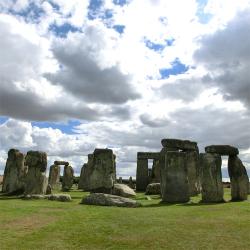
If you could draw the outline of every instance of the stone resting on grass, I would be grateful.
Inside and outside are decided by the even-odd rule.
[[[83,204],[94,205],[109,206],[128,207],[138,207],[142,205],[136,201],[131,199],[109,194],[99,193],[91,193],[91,194],[83,198],[81,203]]]
[[[164,148],[161,153],[162,157],[160,158],[161,172],[161,193],[163,202],[176,203],[181,203],[188,202],[190,198],[189,195],[189,191],[187,171],[186,162],[186,152],[178,152],[174,151],[166,152]]]
[[[15,149],[10,149],[8,152],[8,156],[4,172],[3,181],[2,192],[8,193],[19,192],[20,190],[21,194],[24,190],[24,176],[26,175],[27,169],[24,165],[24,154],[22,154],[19,150]]]
[[[123,184],[119,184],[118,183],[114,184],[114,186],[112,190],[112,194],[115,195],[116,195],[124,197],[135,197],[136,195],[136,194],[133,189],[132,189],[127,185]]]
[[[148,186],[147,186],[145,194],[148,195],[160,195],[161,193],[161,184],[159,183],[150,183],[152,184],[148,184]]]
[[[220,154],[201,153],[200,156],[201,179],[202,193],[202,202],[223,202],[223,188],[222,179],[221,168],[222,160]]]
[[[48,181],[46,176],[47,160],[47,155],[45,152],[35,151],[28,151],[26,156],[25,159],[25,163],[28,167],[28,172],[25,178],[25,189],[24,193],[25,195],[30,194],[45,194],[46,192]]]

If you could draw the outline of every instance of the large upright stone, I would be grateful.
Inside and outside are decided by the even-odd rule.
[[[53,190],[54,188],[59,186],[60,182],[60,167],[61,166],[57,165],[54,164],[50,166],[49,178],[48,182],[50,185]]]
[[[198,147],[196,142],[191,141],[187,140],[173,139],[163,139],[162,138],[161,143],[164,148],[167,148],[168,151],[174,151],[178,150],[185,151],[198,151]]]
[[[159,183],[160,181],[160,166],[159,159],[155,159],[153,160],[152,171],[151,182],[154,183]]]
[[[198,194],[199,192],[199,180],[198,171],[199,157],[197,152],[195,151],[191,151],[186,153],[186,159],[187,171],[189,186],[189,192],[190,196],[194,196]]]
[[[8,156],[4,172],[3,182],[2,191],[6,193],[21,192],[25,191],[24,190],[24,177],[27,171],[27,170],[24,165],[24,154],[23,154],[16,149],[10,149],[8,152]]]
[[[202,153],[200,155],[200,166],[201,174],[200,179],[201,177],[202,198],[202,202],[223,202],[223,192],[222,175],[221,170],[222,160],[220,155],[218,154]]]
[[[82,164],[84,165],[82,166],[80,175],[78,185],[78,189],[84,189],[84,172],[87,167],[87,163],[84,163],[86,164]]]
[[[231,186],[231,192],[232,200],[234,201],[243,200],[247,200],[247,198],[249,190],[249,180],[246,169],[242,163],[242,161],[236,156],[229,156],[228,165],[228,170],[230,178]]]
[[[64,167],[64,171],[62,181],[62,190],[64,191],[68,191],[72,188],[74,179],[74,172],[73,168],[69,165],[65,165]]]
[[[139,191],[145,191],[147,186],[149,182],[148,171],[148,159],[138,159],[137,157],[137,163],[136,180],[136,190]]]
[[[172,152],[167,151],[163,148],[161,152],[160,162],[161,170],[161,187],[162,201],[172,203],[179,203],[188,202],[190,198],[189,195],[188,178],[187,174],[186,157],[186,153],[182,152]]]
[[[37,194],[45,194],[46,192],[48,181],[46,176],[47,160],[47,155],[45,152],[35,151],[28,151],[26,156],[25,159],[25,163],[28,167],[28,172],[25,179],[25,190],[24,194],[26,195]]]
[[[116,182],[116,170],[115,157],[112,150],[110,149],[95,149],[93,155],[89,157],[87,167],[84,172],[84,180],[86,180],[86,182],[84,182],[84,190],[88,191],[97,192],[107,193],[111,193],[115,182]]]
[[[238,148],[228,145],[211,145],[206,147],[205,148],[205,152],[208,153],[213,153],[223,155],[238,155],[239,153],[239,152]]]

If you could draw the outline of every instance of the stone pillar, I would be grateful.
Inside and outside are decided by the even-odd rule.
[[[188,202],[190,198],[189,196],[188,181],[186,162],[186,153],[182,152],[175,152],[171,151],[169,152],[164,149],[161,151],[162,156],[160,157],[161,175],[161,187],[162,201],[172,203],[179,203]]]
[[[198,171],[199,157],[197,152],[195,151],[189,151],[191,152],[186,152],[187,167],[187,171],[189,186],[189,192],[190,196],[194,196],[198,194],[199,192],[199,185],[198,178],[199,180]]]
[[[123,182],[122,177],[119,177],[118,182],[120,184],[124,183]]]
[[[26,156],[25,159],[25,163],[28,167],[28,172],[25,179],[25,190],[24,195],[31,194],[45,194],[47,189],[48,181],[46,176],[47,160],[47,155],[45,152],[35,151],[28,151]]]
[[[68,165],[65,165],[64,167],[64,171],[62,181],[62,190],[64,191],[68,191],[72,188],[73,184],[74,176],[74,171],[72,167]]]
[[[134,185],[132,176],[129,177],[128,186],[133,189],[135,188],[135,185]]]
[[[242,161],[236,156],[229,156],[228,165],[228,170],[230,178],[231,186],[231,191],[232,201],[234,201],[247,200],[248,196],[249,188],[249,180],[246,169],[242,163]]]
[[[27,171],[27,168],[25,168],[24,163],[24,154],[23,154],[16,149],[10,149],[8,152],[8,156],[4,172],[3,181],[2,192],[8,193],[19,192],[23,192],[24,190],[24,177]]]
[[[136,181],[136,190],[139,191],[145,191],[148,184],[148,159],[137,159],[137,164]]]
[[[78,185],[78,189],[84,189],[84,172],[87,167],[87,166],[86,162],[85,164],[82,165],[84,166],[82,166],[79,180]]]
[[[202,202],[223,202],[223,192],[222,175],[221,170],[222,160],[220,155],[218,154],[206,153],[201,153],[200,156],[201,179],[202,197]]]
[[[59,186],[60,182],[60,167],[61,166],[57,165],[54,164],[50,166],[49,178],[48,182],[52,189],[53,189],[57,186]]]
[[[159,159],[155,159],[153,160],[152,173],[152,183],[160,183],[160,168]]]

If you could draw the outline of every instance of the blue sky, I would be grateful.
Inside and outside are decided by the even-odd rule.
[[[177,1],[166,0],[150,1],[121,0],[61,1],[57,0],[33,1],[0,1],[0,30],[2,37],[0,44],[1,49],[0,68],[1,75],[0,88],[0,173],[3,169],[8,149],[13,146],[25,151],[32,149],[47,151],[50,163],[55,159],[64,159],[70,161],[78,174],[88,154],[96,147],[112,147],[117,155],[118,176],[135,176],[136,160],[136,151],[149,151],[158,152],[161,148],[160,140],[167,137],[193,140],[198,142],[201,152],[208,144],[232,144],[240,149],[240,156],[246,166],[250,169],[249,92],[249,46],[250,38],[248,34],[250,1],[198,0]],[[242,46],[237,46],[240,39]]]

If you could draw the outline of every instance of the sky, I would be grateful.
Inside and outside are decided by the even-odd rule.
[[[92,153],[95,148],[111,148],[117,156],[117,176],[136,176],[136,156],[138,151],[160,152],[162,138],[186,139],[198,142],[200,152],[204,152],[204,147],[213,144],[227,144],[239,147],[240,157],[250,174],[250,22],[250,0],[174,0],[6,0],[0,2],[0,174],[3,173],[9,148],[16,148],[25,153],[30,150],[40,150],[48,153],[48,167],[56,160],[68,160],[75,171],[75,175],[79,175],[81,167],[87,160],[87,154]],[[227,158],[223,157],[223,177],[227,177]]]

